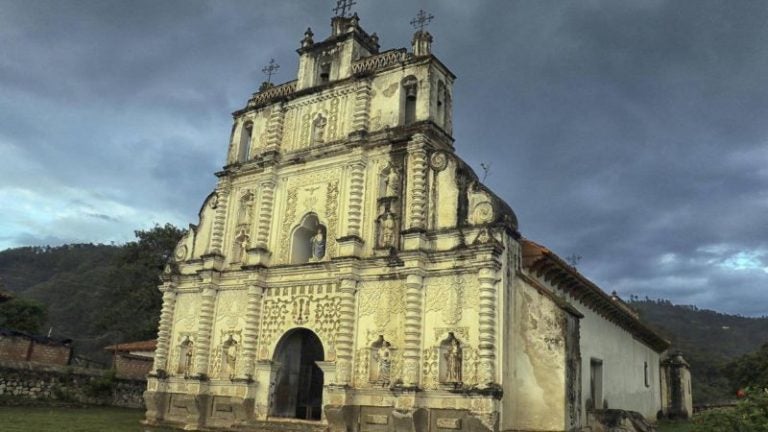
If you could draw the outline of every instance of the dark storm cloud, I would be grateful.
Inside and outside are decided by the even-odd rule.
[[[433,13],[434,52],[458,76],[454,96],[456,150],[478,171],[480,162],[492,163],[487,182],[517,210],[523,234],[565,256],[573,253],[584,256],[578,268],[608,290],[657,297],[745,314],[764,314],[768,308],[768,234],[764,222],[768,204],[768,86],[768,9],[763,2],[667,1],[535,1],[523,2],[439,0],[411,1],[357,1],[363,27],[379,34],[384,49],[409,45],[412,31],[408,22],[420,7]],[[282,65],[275,81],[293,80],[297,61],[295,50],[306,27],[312,26],[316,40],[327,36],[332,1],[5,1],[0,3],[0,131],[0,205],[9,209],[0,221],[0,244],[10,246],[51,241],[125,241],[133,230],[168,220],[182,226],[195,220],[201,201],[215,184],[214,172],[224,160],[231,123],[230,112],[241,107],[263,78],[258,70],[272,57]]]

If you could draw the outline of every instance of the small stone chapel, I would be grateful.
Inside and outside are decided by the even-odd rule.
[[[320,40],[307,28],[298,48],[299,64],[296,79],[276,86],[267,81],[234,116],[225,167],[216,174],[219,183],[202,204],[198,219],[175,249],[160,286],[163,296],[156,354],[146,393],[146,424],[198,429],[345,431],[576,431],[585,426],[593,412],[617,407],[653,419],[663,408],[661,356],[669,345],[616,296],[610,296],[549,250],[521,236],[514,210],[486,186],[454,150],[452,118],[454,74],[430,52],[433,38],[422,26],[428,18],[421,12],[411,49],[380,50],[378,35],[364,31],[356,14],[342,13],[332,19],[330,36]]]

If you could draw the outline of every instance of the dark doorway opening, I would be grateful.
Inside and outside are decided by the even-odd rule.
[[[322,405],[323,373],[315,362],[324,360],[324,353],[321,341],[312,331],[305,329],[295,329],[285,334],[277,344],[273,360],[281,365],[275,377],[271,398],[271,416],[293,418],[308,420],[321,420]]]

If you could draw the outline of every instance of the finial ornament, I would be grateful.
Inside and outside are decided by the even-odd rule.
[[[420,9],[415,18],[410,21],[411,25],[420,32],[423,32],[425,27],[429,25],[434,18],[433,14],[429,14],[422,9]]]
[[[337,0],[336,6],[333,10],[337,17],[345,18],[348,12],[352,12],[351,11],[352,6],[356,5],[356,1],[352,0]]]
[[[269,64],[262,69],[262,71],[267,77],[266,83],[270,83],[271,85],[271,79],[272,75],[281,67],[273,60],[275,59],[270,59],[270,60]]]

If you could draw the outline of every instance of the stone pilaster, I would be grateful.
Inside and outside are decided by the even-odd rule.
[[[355,307],[357,288],[357,280],[350,278],[342,278],[339,285],[341,299],[339,325],[339,332],[337,336],[336,343],[337,366],[336,369],[336,384],[343,385],[347,385],[351,384],[353,349],[354,328],[355,322]]]
[[[265,152],[278,152],[282,141],[284,120],[285,116],[285,110],[282,104],[273,106],[267,123]]]
[[[410,217],[408,228],[411,229],[422,230],[426,228],[427,186],[427,166],[426,137],[422,134],[415,134],[411,143],[409,143],[408,150],[409,181]]]
[[[243,359],[238,376],[249,379],[253,379],[255,368],[255,363],[262,304],[263,288],[255,284],[248,286],[248,296],[245,320],[245,326],[242,344],[242,353]]]
[[[274,198],[274,193],[276,184],[274,180],[270,179],[262,183],[260,188],[261,193],[256,240],[256,246],[267,250],[272,219],[273,204]]]
[[[487,386],[497,382],[496,377],[496,347],[497,305],[497,285],[498,281],[497,270],[496,266],[484,266],[478,271],[479,289],[479,350],[480,369],[479,373],[480,385]]]
[[[173,316],[176,300],[176,294],[173,285],[166,283],[159,288],[163,293],[163,300],[158,331],[157,346],[155,352],[153,371],[163,370],[167,372],[168,368],[167,364],[169,351],[170,351]]]
[[[214,220],[212,225],[211,240],[210,247],[208,253],[213,254],[222,254],[224,232],[225,228],[226,213],[229,195],[229,188],[220,186],[217,190],[218,200],[216,209],[214,215]]]
[[[212,329],[214,309],[217,290],[214,286],[208,285],[202,291],[195,345],[195,363],[194,367],[195,371],[194,375],[198,377],[206,377],[208,373],[208,368]]]
[[[406,279],[405,312],[405,333],[403,355],[403,382],[406,387],[417,387],[419,384],[419,376],[421,352],[422,322],[423,275],[416,273],[408,274]]]
[[[361,237],[361,227],[365,174],[365,162],[361,160],[351,163],[349,167],[350,180],[349,189],[349,206],[347,220],[347,236]]]
[[[358,81],[358,86],[355,94],[354,109],[352,119],[352,129],[354,132],[363,133],[367,132],[369,127],[369,114],[371,98],[371,81],[368,79]]]

